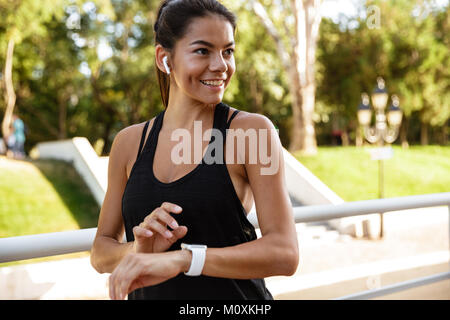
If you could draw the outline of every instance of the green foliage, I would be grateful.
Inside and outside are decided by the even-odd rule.
[[[14,39],[16,44],[20,42],[31,35],[40,36],[45,36],[47,30],[42,22],[49,20],[54,15],[61,19],[61,6],[63,5],[63,1],[43,0],[38,1],[30,0],[11,1],[7,0],[0,0],[0,23],[6,30],[6,39]]]
[[[28,151],[36,142],[85,135],[93,144],[104,145],[102,153],[107,155],[115,134],[126,126],[147,120],[163,109],[156,77],[153,26],[159,0],[144,1],[106,0],[85,1],[81,0],[26,0],[20,1],[0,0],[0,65],[4,66],[7,41],[13,34],[17,41],[14,49],[13,72],[14,87],[17,95],[16,110],[25,121],[29,129],[26,145]],[[408,119],[411,142],[416,141],[421,122],[429,124],[432,132],[445,136],[444,128],[450,116],[449,47],[450,21],[448,8],[431,8],[425,14],[418,4],[430,1],[376,1],[366,3],[379,6],[381,14],[381,27],[372,29],[367,27],[366,18],[357,17],[348,19],[347,23],[337,23],[324,18],[321,23],[316,70],[317,89],[315,110],[319,142],[328,143],[331,130],[335,127],[349,131],[353,140],[357,127],[356,112],[361,92],[372,92],[377,75],[384,76],[389,92],[400,95],[400,105]],[[238,15],[238,25],[236,35],[236,61],[237,71],[224,97],[224,102],[243,110],[260,113],[269,117],[280,130],[282,144],[288,146],[292,115],[288,78],[283,69],[273,41],[245,1],[225,0],[224,4]],[[282,33],[293,27],[292,21],[280,14],[280,7],[288,2],[262,1],[280,31],[287,51],[292,48],[288,38]],[[0,118],[4,112],[4,101],[0,100]],[[366,11],[362,5],[361,14]]]
[[[236,35],[236,47],[235,56],[237,69],[233,80],[224,97],[224,101],[242,110],[263,114],[269,117],[280,130],[279,135],[284,146],[289,144],[290,120],[292,113],[290,102],[289,85],[272,40],[258,19],[250,9],[246,7],[247,3],[243,1],[224,1],[226,5],[238,15],[238,23]]]
[[[380,10],[380,25],[373,28],[369,24],[369,18],[354,17],[342,25],[327,19],[322,20],[318,49],[317,97],[321,119],[326,114],[340,123],[340,129],[354,130],[357,128],[356,117],[357,107],[361,101],[360,94],[363,92],[372,93],[377,76],[382,76],[386,82],[388,92],[400,96],[400,106],[406,117],[413,121],[417,118],[421,123],[439,127],[445,126],[450,116],[450,55],[448,39],[450,32],[449,7],[434,7],[431,1],[411,1],[407,0],[387,1],[367,1],[360,13],[365,13],[368,6],[377,6]]]

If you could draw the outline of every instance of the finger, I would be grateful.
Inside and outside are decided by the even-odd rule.
[[[114,300],[116,300],[120,299],[120,285],[121,283],[119,270],[116,270],[114,271],[115,275],[113,279],[113,284]]]
[[[164,226],[158,221],[156,220],[151,220],[147,223],[147,227],[154,232],[156,232],[162,235],[164,238],[169,239],[173,237],[173,234]]]
[[[123,299],[123,287],[126,286],[126,278],[129,272],[131,260],[130,262],[128,258],[128,261],[123,266],[121,269],[117,270],[116,275],[114,278],[114,289],[113,287],[114,294],[114,298],[115,300],[119,300]],[[122,269],[127,269],[124,273]]]
[[[115,285],[115,300],[119,300],[120,298],[120,289],[121,283],[120,279],[117,279]]]
[[[129,280],[124,278],[120,285],[119,290],[119,294],[118,299],[123,300],[124,300],[128,292],[128,288],[130,284]]]
[[[188,230],[186,226],[180,226],[180,227],[174,230],[173,229],[173,233],[177,240],[178,239],[183,238],[187,233]]]
[[[129,292],[129,288],[130,288],[132,283],[138,278],[142,270],[142,265],[140,264],[138,259],[134,257],[130,257],[127,262],[126,270],[122,273],[120,278],[120,282],[118,286],[118,299],[124,300]]]
[[[156,218],[167,225],[168,225],[173,229],[175,229],[179,227],[179,226],[176,220],[166,211],[162,209],[162,210],[157,211],[155,214]]]
[[[118,279],[116,269],[111,275],[109,280],[109,286],[110,296],[111,300],[117,300],[118,298],[117,291]]]
[[[161,207],[156,208],[152,213],[145,217],[144,221],[142,222],[146,223],[154,219],[158,219],[164,222],[168,225],[172,227],[173,229],[178,227],[177,221],[169,214],[172,213],[178,214],[182,212],[182,208],[177,205],[168,202],[164,202],[161,206]]]
[[[110,277],[110,291],[111,299],[116,300],[120,299],[120,293],[121,289],[120,289],[124,276],[128,274],[128,270],[130,267],[130,263],[132,263],[131,258],[128,254],[122,260],[116,268],[115,268]]]
[[[114,287],[112,279],[113,276],[111,275],[109,278],[109,295],[111,300],[114,300]]]
[[[168,202],[163,202],[161,206],[161,208],[168,212],[169,214],[170,212],[173,213],[178,214],[182,212],[182,208],[179,206],[175,204]]]
[[[144,238],[148,238],[154,235],[152,231],[147,229],[144,227],[139,226],[135,226],[133,229],[133,233],[135,238],[139,237]]]
[[[183,226],[181,226],[172,231],[173,236],[170,238],[166,239],[169,243],[173,244],[179,239],[185,236],[187,232],[187,227]]]

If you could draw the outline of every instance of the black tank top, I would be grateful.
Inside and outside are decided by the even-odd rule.
[[[124,191],[122,202],[122,211],[127,241],[134,241],[132,228],[141,223],[147,215],[166,201],[180,205],[183,209],[181,214],[174,216],[180,225],[185,225],[188,229],[187,235],[172,245],[168,250],[179,250],[181,242],[196,244],[204,244],[210,247],[223,247],[232,246],[257,239],[254,227],[246,217],[247,213],[236,193],[223,157],[222,163],[213,163],[205,162],[205,156],[195,168],[184,176],[170,183],[163,183],[156,178],[153,171],[153,161],[160,131],[164,117],[165,110],[156,116],[147,140],[144,147],[143,143],[148,125],[148,121],[143,131],[137,159],[132,169]],[[138,289],[128,295],[128,299],[273,299],[271,293],[267,290],[264,279],[232,279],[203,276],[191,277],[181,273],[176,277],[157,285]],[[238,111],[237,109],[227,123],[229,108],[225,103],[220,103],[215,106],[213,128],[221,130],[225,146],[226,130]],[[211,135],[206,154],[214,149],[210,149],[215,135]]]

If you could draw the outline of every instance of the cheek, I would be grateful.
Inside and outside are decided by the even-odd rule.
[[[204,73],[204,69],[203,68],[199,68],[191,67],[192,68],[187,68],[185,69],[186,79],[189,83],[196,84],[198,83]]]
[[[177,68],[176,72],[179,78],[184,85],[188,85],[189,83],[193,83],[201,74],[203,69],[201,67],[198,63],[198,62],[190,58],[188,58],[181,60],[177,61]]]
[[[234,56],[228,61],[228,72],[230,75],[234,74],[234,73],[236,70],[236,66]]]
[[[236,70],[236,67],[234,61],[228,64],[228,69],[227,74],[228,82],[230,81]]]

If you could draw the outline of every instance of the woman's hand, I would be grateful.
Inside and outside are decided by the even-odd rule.
[[[134,252],[139,253],[156,253],[165,251],[174,243],[179,239],[185,236],[187,232],[187,226],[179,226],[177,222],[169,213],[181,214],[182,208],[172,203],[164,202],[161,206],[157,208],[145,218],[143,222],[133,228],[134,239]],[[170,231],[166,226],[169,226],[174,230]]]
[[[124,300],[127,294],[139,288],[155,285],[177,276],[180,272],[185,271],[189,268],[191,257],[191,252],[184,250],[178,250],[165,253],[148,254],[138,253],[131,253],[124,257],[109,278],[109,290],[110,298],[114,300],[120,299]]]

